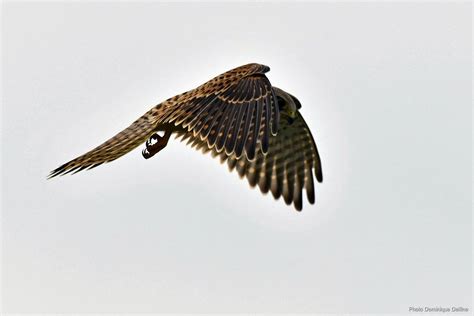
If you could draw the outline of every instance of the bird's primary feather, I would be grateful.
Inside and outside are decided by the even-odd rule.
[[[246,177],[251,187],[258,186],[262,194],[270,191],[275,199],[282,197],[287,204],[293,204],[297,210],[302,210],[302,191],[305,190],[307,198],[310,204],[315,203],[314,184],[314,176],[318,182],[322,182],[322,171],[320,157],[312,135],[306,123],[299,112],[296,117],[291,124],[286,120],[282,119],[276,136],[271,136],[269,140],[269,148],[267,154],[258,151],[255,159],[249,160],[244,156],[239,157],[235,154],[228,154],[224,152],[219,152],[214,148],[210,147],[201,139],[183,131],[176,134],[178,138],[204,153],[210,152],[214,157],[219,157],[221,162],[227,162],[230,171],[236,171],[241,178]]]

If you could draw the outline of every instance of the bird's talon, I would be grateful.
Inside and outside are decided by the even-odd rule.
[[[160,141],[162,137],[155,133],[155,134],[152,135],[146,142],[146,147],[148,148],[154,145]],[[154,141],[156,142],[153,142]]]

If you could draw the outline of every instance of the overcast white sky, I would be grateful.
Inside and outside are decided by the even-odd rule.
[[[471,306],[471,4],[383,3],[216,4],[104,3],[5,3],[2,15],[2,237],[3,243],[2,270],[3,312],[366,312],[407,313],[409,306]],[[283,203],[250,188],[216,161],[174,141],[151,160],[142,159],[141,148],[112,163],[82,174],[46,181],[48,171],[105,141],[153,106],[167,98],[190,89],[227,70],[252,61],[270,65],[269,81],[297,96],[303,105],[301,110],[316,139],[323,162],[324,183],[316,187],[316,204],[298,213]]]

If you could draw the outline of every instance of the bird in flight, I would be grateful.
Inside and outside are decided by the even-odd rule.
[[[48,178],[93,168],[119,158],[145,142],[145,147],[142,152],[144,158],[149,159],[165,148],[172,134],[204,153],[210,152],[213,157],[220,157],[221,162],[227,162],[230,171],[236,170],[241,178],[246,177],[251,187],[258,186],[264,195],[270,191],[275,199],[283,198],[287,205],[293,204],[296,210],[302,210],[304,189],[310,205],[315,203],[314,176],[319,183],[323,181],[320,157],[313,136],[299,111],[301,104],[294,96],[272,85],[265,74],[271,69],[267,66],[255,63],[251,63],[228,71],[191,90],[175,96],[155,106],[122,131],[99,146],[51,171]]]

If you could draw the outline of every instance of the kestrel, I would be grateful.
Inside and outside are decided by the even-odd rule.
[[[262,64],[251,63],[228,71],[191,90],[173,97],[155,106],[125,129],[96,148],[64,164],[51,172],[48,178],[93,168],[121,157],[144,142],[146,143],[141,155],[147,160],[165,148],[172,134],[205,153],[209,152],[215,157],[219,155],[221,162],[227,162],[230,171],[236,170],[241,178],[246,177],[251,187],[258,185],[262,193],[271,192],[274,198],[278,199],[282,196],[287,205],[293,204],[296,210],[302,210],[302,196],[305,189],[308,202],[314,205],[315,199],[313,173],[319,183],[323,181],[320,157],[314,140],[309,128],[299,112],[301,104],[294,96],[272,85],[266,75],[270,68]],[[162,137],[157,132],[164,132]]]

